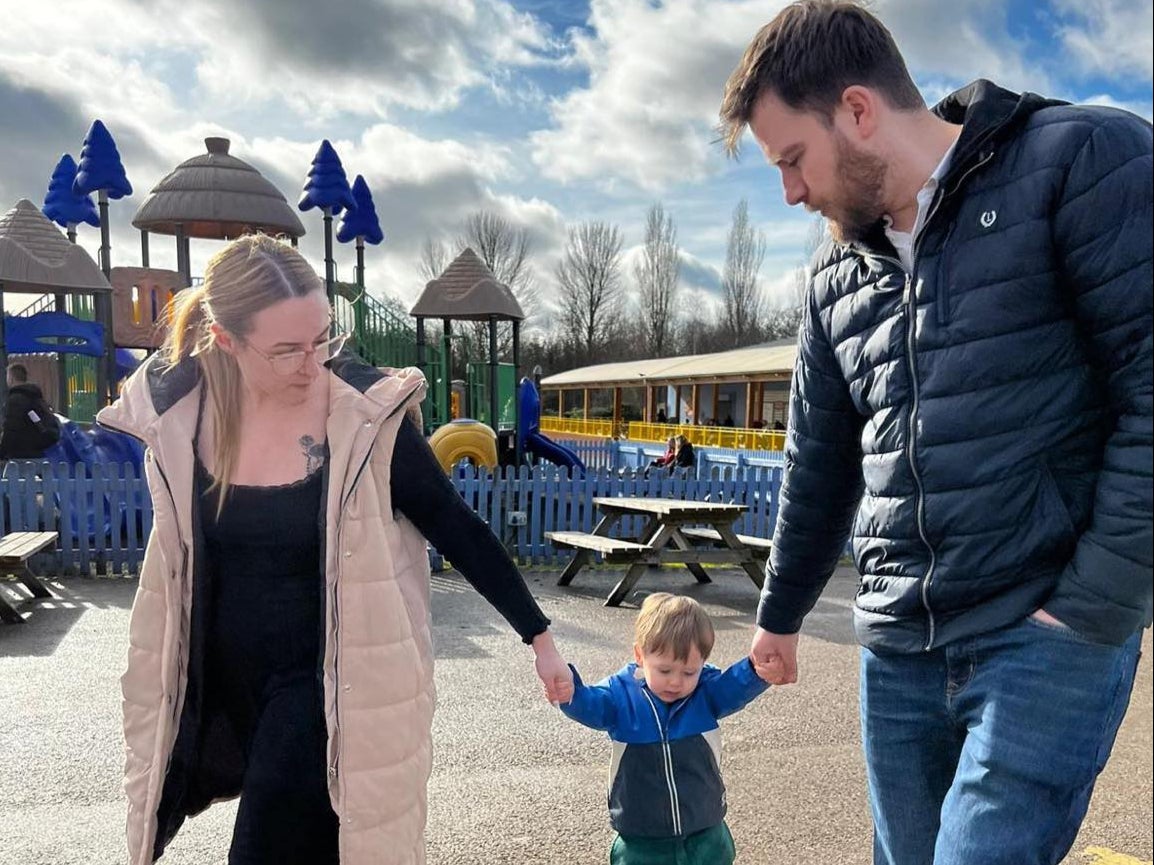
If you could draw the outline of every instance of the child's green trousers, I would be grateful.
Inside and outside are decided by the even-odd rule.
[[[610,852],[610,865],[732,865],[735,857],[734,841],[727,826],[723,823],[685,837],[667,838],[628,837],[617,835]]]

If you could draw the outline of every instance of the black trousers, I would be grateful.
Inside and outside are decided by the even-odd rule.
[[[326,732],[319,687],[311,675],[301,675],[272,688],[255,723],[229,857],[228,865],[339,865],[338,820],[330,805],[327,785]]]

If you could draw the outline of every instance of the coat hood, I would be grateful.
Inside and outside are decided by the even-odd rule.
[[[125,383],[118,401],[98,412],[97,421],[101,424],[128,433],[152,445],[160,438],[166,418],[175,407],[186,400],[199,400],[202,374],[198,362],[192,358],[186,358],[174,365],[158,353],[141,365]],[[330,416],[339,416],[349,411],[360,419],[369,420],[389,414],[420,390],[422,398],[426,379],[417,369],[380,369],[368,365],[353,355],[344,353],[326,364],[337,380],[330,393]]]

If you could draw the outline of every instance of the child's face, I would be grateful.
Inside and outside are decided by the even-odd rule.
[[[639,646],[635,645],[634,650],[637,663],[641,669],[650,690],[664,702],[670,703],[688,696],[697,688],[704,661],[696,646],[691,647],[687,658],[683,660],[675,659],[673,652],[643,652]]]

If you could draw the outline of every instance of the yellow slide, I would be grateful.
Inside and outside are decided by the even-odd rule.
[[[492,428],[478,421],[467,419],[458,419],[442,426],[429,438],[429,443],[439,463],[447,474],[457,463],[464,459],[470,460],[474,465],[495,468],[498,462],[497,443],[497,436]]]

